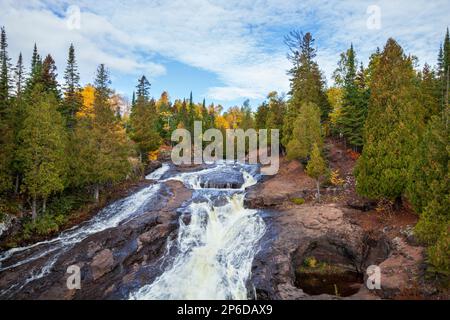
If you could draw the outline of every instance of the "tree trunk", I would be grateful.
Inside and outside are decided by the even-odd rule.
[[[17,174],[15,178],[15,194],[18,195],[19,191],[19,174]]]
[[[320,196],[321,198],[320,191],[320,184],[319,180],[316,180],[317,192],[318,201],[320,201]]]
[[[143,158],[142,151],[139,151],[139,156],[140,162],[142,165],[143,161]]]
[[[99,201],[99,187],[97,184],[94,189],[94,198],[96,203],[100,202]]]
[[[36,196],[33,196],[32,203],[32,220],[35,221],[37,217],[37,201]]]
[[[46,211],[46,204],[47,200],[45,197],[43,200],[43,213],[47,212]]]

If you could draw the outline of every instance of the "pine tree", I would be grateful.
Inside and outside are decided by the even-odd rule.
[[[70,45],[67,63],[64,76],[65,81],[64,90],[64,99],[61,105],[60,110],[66,120],[66,124],[68,128],[72,130],[74,128],[76,120],[76,115],[80,110],[82,106],[83,100],[81,93],[80,78],[76,61],[75,54],[75,50],[73,44]]]
[[[323,140],[320,119],[320,110],[315,104],[309,103],[305,103],[301,108],[297,118],[294,123],[293,128],[293,137],[287,146],[287,155],[288,159],[306,159],[310,154],[313,146],[316,144],[321,148],[323,144]]]
[[[294,66],[288,72],[291,77],[290,82],[291,91],[290,92],[291,97],[288,106],[283,134],[282,144],[287,145],[292,138],[293,124],[302,106],[309,102],[317,105],[321,112],[321,121],[327,121],[329,112],[331,111],[331,107],[328,101],[325,89],[325,82],[318,65],[314,60],[316,56],[316,50],[314,47],[314,39],[310,33],[304,34],[293,30],[284,40],[290,51],[288,57]]]
[[[318,199],[320,202],[320,188],[321,180],[325,178],[328,172],[328,169],[324,160],[321,154],[321,152],[317,143],[313,143],[310,159],[307,165],[306,169],[307,175],[316,180],[317,194]]]
[[[39,85],[32,91],[33,104],[28,105],[23,127],[19,134],[21,145],[19,153],[23,166],[24,172],[23,191],[27,192],[32,199],[32,216],[34,221],[37,216],[37,203],[38,199],[43,199],[43,212],[45,208],[46,199],[52,194],[63,190],[64,186],[64,175],[67,170],[65,150],[66,146],[66,136],[62,118],[57,109],[57,102],[52,93],[46,93]]]
[[[382,198],[399,201],[406,188],[408,172],[413,157],[412,152],[417,144],[423,123],[423,112],[418,98],[415,72],[413,68],[411,59],[405,56],[402,49],[395,40],[389,39],[375,69],[370,86],[371,94],[369,105],[368,116],[365,127],[363,152],[356,167],[357,191],[362,195],[376,199]]]
[[[110,82],[108,72],[102,63],[97,70],[97,74],[95,82],[95,91],[93,117],[87,117],[80,120],[76,127],[74,135],[74,152],[76,172],[74,183],[81,186],[87,185],[92,186],[94,193],[94,199],[99,202],[99,192],[101,187],[109,183],[115,183],[124,179],[130,171],[130,164],[128,160],[129,152],[129,143],[126,136],[124,128],[118,123],[110,103],[111,93],[109,86]]]

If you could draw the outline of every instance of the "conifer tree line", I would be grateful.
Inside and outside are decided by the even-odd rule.
[[[328,136],[345,141],[347,147],[360,154],[355,170],[357,193],[370,199],[387,201],[397,208],[407,201],[421,217],[415,229],[416,236],[429,246],[428,257],[430,265],[437,272],[448,276],[450,271],[450,217],[448,161],[450,153],[448,119],[449,113],[450,39],[448,28],[439,52],[437,64],[434,68],[427,63],[421,71],[416,70],[417,58],[406,54],[394,39],[388,39],[383,49],[378,49],[371,55],[367,67],[359,61],[353,44],[340,55],[337,68],[333,75],[335,86],[326,89],[324,78],[315,59],[316,55],[314,39],[310,33],[292,32],[286,37],[292,67],[289,71],[291,88],[287,100],[279,101],[283,105],[284,115],[275,125],[268,120],[277,112],[275,100],[271,99],[258,107],[255,117],[257,128],[273,127],[281,129],[283,146],[289,159],[298,159],[305,163],[306,172],[318,182],[325,180],[329,172],[325,162],[324,138]]]

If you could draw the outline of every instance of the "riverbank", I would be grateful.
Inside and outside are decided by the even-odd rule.
[[[252,269],[252,283],[254,287],[254,295],[259,299],[443,299],[449,298],[448,290],[441,288],[438,283],[427,278],[425,248],[416,241],[412,231],[419,217],[407,206],[397,210],[378,205],[357,195],[355,191],[355,184],[352,172],[356,159],[338,143],[328,140],[325,147],[331,169],[339,172],[340,185],[326,185],[322,187],[321,202],[316,201],[314,181],[305,174],[301,163],[282,159],[279,173],[255,186],[249,190],[246,199],[247,206],[261,210],[270,228],[262,241],[261,250],[255,259]],[[366,284],[368,277],[366,270],[371,265],[379,266],[381,274],[381,288],[377,290],[368,290]]]

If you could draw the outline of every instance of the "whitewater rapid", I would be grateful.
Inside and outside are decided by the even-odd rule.
[[[190,215],[190,222],[185,225],[185,216],[180,216],[178,236],[175,241],[171,243],[167,251],[167,259],[171,261],[161,276],[152,283],[144,286],[130,295],[130,299],[187,300],[201,300],[205,299],[222,300],[226,299],[243,300],[248,298],[247,287],[247,281],[251,274],[251,268],[254,257],[258,251],[258,243],[265,231],[265,223],[256,210],[246,209],[244,205],[245,189],[257,183],[248,166],[238,166],[245,182],[238,190],[206,188],[202,188],[197,173],[185,173],[172,178],[181,181],[196,192],[201,201],[191,203],[187,209]],[[222,164],[214,168],[203,170],[202,174],[220,171],[230,165]],[[213,204],[219,198],[223,198],[225,203],[218,205]],[[177,252],[174,256],[169,256],[173,249]]]

